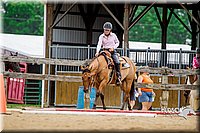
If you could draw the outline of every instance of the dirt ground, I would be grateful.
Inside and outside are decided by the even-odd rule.
[[[159,115],[155,118],[151,117],[125,116],[119,116],[87,115],[79,115],[47,114],[35,114],[23,113],[12,111],[11,113],[3,116],[3,127],[5,132],[8,131],[38,131],[36,130],[43,131],[81,131],[120,131],[124,132],[131,131],[129,132],[139,131],[143,131],[147,132],[152,131],[171,131],[175,132],[179,131],[184,132],[198,132],[199,130],[198,123],[199,125],[199,116],[188,116],[187,120],[182,117],[176,116],[178,115],[164,116]]]

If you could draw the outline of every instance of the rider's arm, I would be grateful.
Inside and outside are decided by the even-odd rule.
[[[113,33],[115,37],[114,43],[115,41],[115,45],[114,49],[116,49],[119,45],[119,41],[115,33]]]
[[[96,53],[99,53],[100,50],[102,45],[102,35],[100,35],[99,38],[97,46]]]

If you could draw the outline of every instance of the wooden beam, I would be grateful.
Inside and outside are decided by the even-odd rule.
[[[155,84],[139,83],[135,83],[135,87],[138,88],[147,88],[159,90],[161,89],[162,90],[198,90],[200,87],[200,85],[194,85],[178,84]]]
[[[58,14],[59,14],[60,9],[61,9],[63,4],[57,4],[56,9],[53,16],[53,23],[54,23],[56,19]]]
[[[151,67],[141,66],[143,67],[138,66],[136,71],[139,72],[146,72],[154,74],[158,74],[158,73],[162,75],[191,75],[200,74],[200,70],[198,69],[193,70],[189,69],[191,70],[187,69],[173,69],[165,67],[159,68]]]
[[[41,74],[25,73],[7,72],[3,72],[4,77],[17,78],[27,79],[40,80],[46,80],[57,81],[74,82],[82,82],[82,77],[80,76],[73,76],[55,75],[49,75],[45,74],[43,75]],[[176,84],[155,84],[139,83],[135,83],[135,87],[140,88],[147,88],[154,89],[171,90],[195,90],[200,88],[200,85],[194,85]]]
[[[125,56],[129,55],[127,54],[127,50],[129,47],[129,32],[128,28],[129,24],[129,4],[125,3],[124,8],[124,23],[123,21],[124,27],[124,56]]]
[[[133,21],[134,22],[131,22],[129,27],[128,30],[129,30],[142,18],[151,8],[156,2],[154,1],[153,3],[145,8]]]
[[[60,81],[73,82],[82,82],[82,80],[81,76],[72,76],[56,75],[40,74],[28,73],[24,73],[8,72],[3,72],[4,77],[18,78],[27,79],[42,80]]]
[[[188,28],[189,27],[185,25],[185,24],[179,17],[172,9],[169,9],[172,13],[179,21],[186,29],[186,30],[192,34],[192,31]]]
[[[199,27],[200,26],[200,22],[191,14],[193,13],[190,13],[188,9],[182,4],[179,2],[178,2],[183,9],[187,12],[196,23]],[[198,6],[198,8],[199,8],[199,7]]]
[[[132,7],[132,11],[131,9],[129,17],[129,22],[133,22],[132,21],[138,8],[138,5],[134,5],[134,7]]]
[[[173,8],[172,11],[171,10],[167,20],[167,27],[169,25],[172,15],[173,12],[171,12],[175,10]]]
[[[164,6],[163,9],[162,21],[163,25],[162,30],[162,44],[161,49],[166,49],[167,37],[167,11],[168,11],[166,6]],[[165,57],[168,57],[166,56],[162,56],[164,57],[163,58],[162,57],[160,58],[166,60],[164,61],[167,61],[166,58],[164,59],[164,58]],[[165,66],[167,64],[165,63],[161,65]],[[165,54],[164,52],[163,54]]]
[[[156,13],[157,18],[161,27],[162,28],[163,28],[163,24],[161,19],[160,14],[157,8],[158,7],[154,7],[154,9]]]
[[[84,64],[86,62],[84,61],[73,60],[61,59],[57,59],[41,58],[26,57],[12,56],[1,56],[0,58],[2,61],[17,62],[23,62],[35,64],[44,64],[59,65],[75,66],[79,66]]]
[[[87,21],[88,21],[86,17],[86,14],[82,5],[83,4],[78,4],[78,6],[79,10],[84,22],[86,28],[88,28],[87,25]]]
[[[119,26],[120,24],[120,26],[124,31],[124,28],[122,24],[120,22],[110,10],[101,0],[100,2],[106,10],[112,17],[117,23]]]
[[[51,28],[52,28],[59,23],[68,12],[75,6],[76,2],[74,2],[65,12],[57,21],[52,24]]]

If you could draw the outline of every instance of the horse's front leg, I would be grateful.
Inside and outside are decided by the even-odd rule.
[[[106,86],[107,84],[107,80],[103,80],[100,84],[99,86],[99,90],[100,94],[99,92],[101,100],[102,102],[103,108],[105,111],[106,107],[104,100],[104,95],[102,91]]]
[[[93,105],[93,109],[96,109],[96,104],[97,100],[99,97],[99,92],[98,90],[96,94],[95,103]]]

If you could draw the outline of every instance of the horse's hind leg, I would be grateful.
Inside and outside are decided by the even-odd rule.
[[[121,110],[123,110],[126,103],[126,99],[124,95],[123,98],[123,100],[122,105],[120,109]],[[124,93],[125,90],[124,90],[126,86],[126,82],[124,80],[122,83],[121,89]]]
[[[130,100],[130,92],[132,83],[129,79],[128,81],[124,81],[123,84],[122,88],[123,86],[122,90],[126,93],[125,94],[122,107],[121,106],[121,110],[123,110],[126,103],[128,104],[128,109],[131,110],[133,109],[131,109]]]
[[[103,109],[106,110],[106,108],[104,100],[104,94],[102,93],[100,93],[101,101],[102,101]]]

